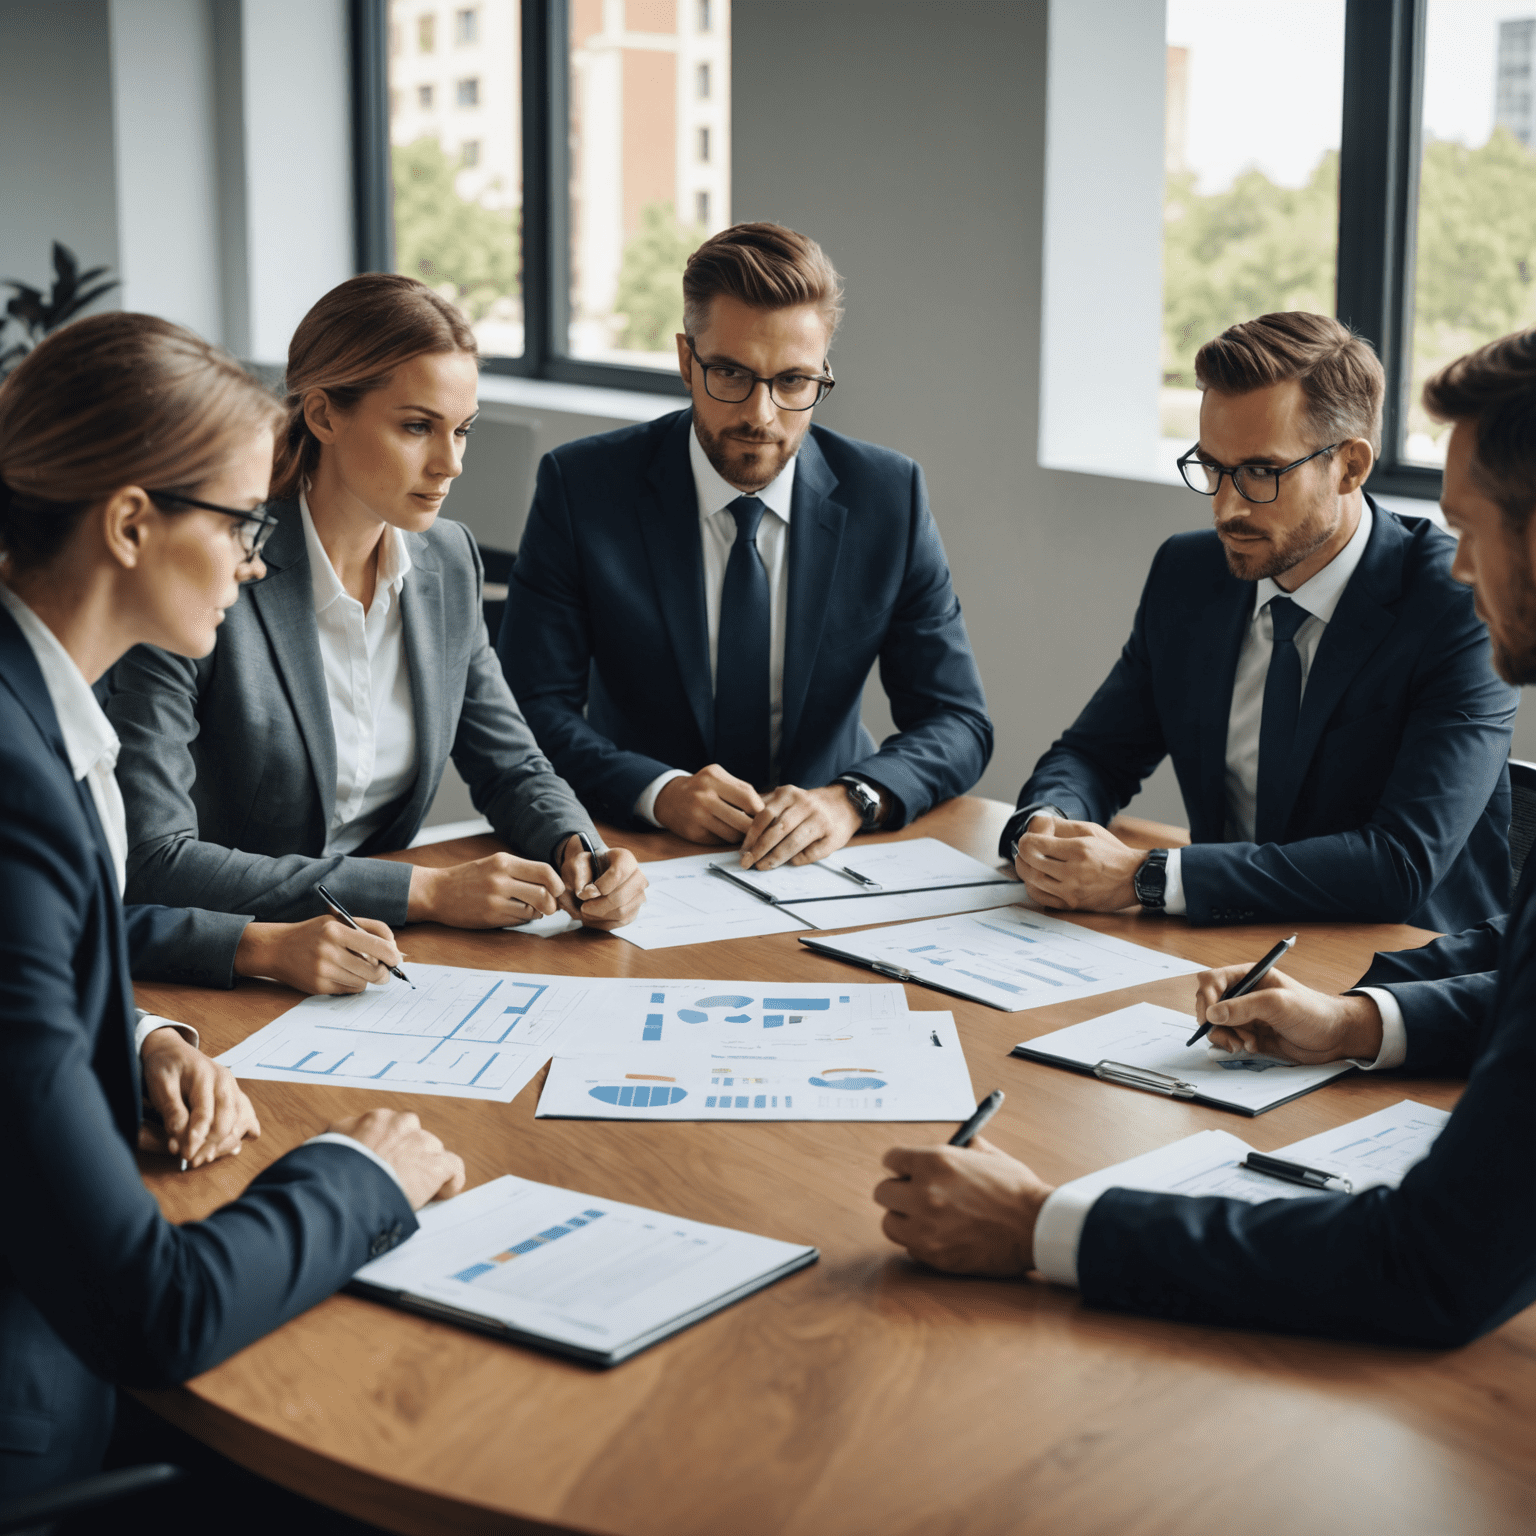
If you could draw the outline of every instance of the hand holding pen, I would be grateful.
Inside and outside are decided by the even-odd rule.
[[[1281,940],[1256,963],[1222,991],[1218,1004],[1230,1003],[1258,988],[1280,958],[1296,945],[1298,936],[1294,934],[1287,939]],[[1226,1015],[1213,1019],[1208,1011],[1186,1043],[1186,1047],[1191,1046],[1207,1034],[1214,1024],[1226,1023]]]
[[[365,932],[347,910],[326,889],[323,885],[316,885],[316,894],[336,918],[358,933]],[[399,980],[414,988],[414,985],[399,966],[390,965],[384,968]]]

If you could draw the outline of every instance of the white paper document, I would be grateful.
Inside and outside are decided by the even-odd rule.
[[[613,931],[614,936],[646,950],[806,930],[810,925],[711,872],[711,866],[722,860],[721,852],[643,863],[649,885],[645,902],[635,920]]]
[[[419,1212],[420,1229],[397,1249],[359,1270],[351,1288],[378,1299],[603,1365],[612,1365],[817,1259],[815,1249],[507,1176]]]
[[[1012,1012],[1081,998],[1201,971],[1201,964],[1140,946],[1020,906],[1009,907],[823,939],[802,938],[801,942],[820,952],[861,963],[901,980],[910,980]]]
[[[1209,1130],[1071,1181],[1071,1189],[1091,1197],[1113,1187],[1160,1193],[1233,1198],[1255,1203],[1276,1199],[1309,1198],[1329,1193],[1242,1168],[1239,1164],[1253,1150],[1246,1142],[1224,1131]],[[1355,1194],[1374,1186],[1396,1187],[1412,1166],[1426,1156],[1450,1114],[1405,1100],[1389,1108],[1276,1150],[1272,1156],[1349,1179]]]
[[[563,1033],[578,1022],[626,1005],[637,1013],[642,1005],[629,984],[607,980],[411,964],[413,988],[395,980],[353,995],[309,997],[218,1058],[240,1078],[331,1084],[510,1102],[540,1070]]]
[[[1316,1088],[1353,1068],[1346,1060],[1305,1067],[1272,1058],[1214,1051],[1202,1041],[1190,1046],[1185,1043],[1197,1026],[1193,1017],[1155,1004],[1139,1003],[1017,1045],[1013,1055],[1095,1073],[1109,1082],[1203,1102],[1254,1116]]]
[[[687,1120],[965,1121],[976,1108],[969,1074],[951,1014],[927,1011],[904,1016],[918,1025],[907,1037],[888,1042],[868,1037],[851,1045],[791,1046],[745,1050],[680,1049],[659,1053],[631,1050],[601,1055],[560,1055],[553,1060],[538,1106],[538,1117]]]

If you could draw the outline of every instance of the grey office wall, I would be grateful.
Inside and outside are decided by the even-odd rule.
[[[84,267],[118,262],[108,0],[0,0],[0,278],[16,278],[44,288],[51,280],[50,243],[55,237],[73,249]]]

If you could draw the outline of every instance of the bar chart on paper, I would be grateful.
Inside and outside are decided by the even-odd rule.
[[[415,989],[395,983],[347,996],[308,998],[219,1058],[237,1077],[383,1088],[509,1102],[543,1065],[563,1031],[592,1010],[594,997],[626,990],[608,982],[417,964],[411,968]]]
[[[1010,1011],[1083,998],[1201,970],[1201,965],[1017,906],[1008,907],[828,938],[801,938],[808,947]]]

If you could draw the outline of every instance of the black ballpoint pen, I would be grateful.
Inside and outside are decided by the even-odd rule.
[[[578,841],[585,852],[589,855],[591,863],[592,879],[591,883],[595,886],[597,880],[608,870],[608,854],[597,850],[591,839],[585,834],[577,833]]]
[[[355,931],[363,932],[360,926],[346,910],[326,889],[323,885],[317,885],[316,893],[335,916]],[[396,966],[387,967],[391,974],[414,989],[414,985],[400,968]]]
[[[1223,1002],[1234,1000],[1245,995],[1259,984],[1281,957],[1297,943],[1298,935],[1293,934],[1290,938],[1280,941],[1237,982],[1228,988],[1219,1000]],[[1207,1034],[1212,1025],[1208,1015],[1207,1021],[1199,1026],[1186,1043],[1186,1048],[1193,1045]]]
[[[950,1146],[966,1147],[1000,1108],[1006,1096],[1002,1090],[995,1090],[981,1101],[973,1115],[964,1123],[950,1140]]]
[[[1354,1188],[1348,1178],[1323,1170],[1315,1169],[1266,1154],[1251,1151],[1240,1166],[1267,1176],[1315,1189],[1335,1192],[1352,1193]]]

